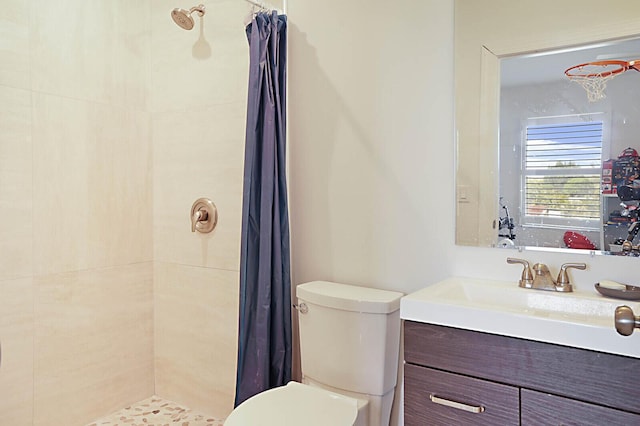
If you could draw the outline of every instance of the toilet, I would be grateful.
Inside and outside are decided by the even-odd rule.
[[[225,422],[225,426],[388,426],[392,407],[397,379],[400,332],[399,305],[403,293],[322,281],[315,281],[299,285],[295,290],[298,300],[302,383],[290,382],[286,385],[260,393],[245,401],[232,412]]]

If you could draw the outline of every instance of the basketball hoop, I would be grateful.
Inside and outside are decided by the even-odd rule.
[[[619,74],[630,69],[634,69],[640,72],[640,59],[632,61],[610,60],[590,62],[578,65],[568,68],[565,72],[566,76],[571,80],[579,84],[586,90],[589,102],[594,102],[602,99],[606,97],[604,92],[607,82]]]

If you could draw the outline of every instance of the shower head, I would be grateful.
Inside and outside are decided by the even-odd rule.
[[[195,10],[201,18],[205,13],[205,5],[201,4],[193,7],[189,10],[178,8],[172,9],[171,16],[175,23],[185,30],[190,30],[194,27],[195,23],[193,18],[191,15]]]

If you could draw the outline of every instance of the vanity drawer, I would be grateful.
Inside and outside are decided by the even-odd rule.
[[[515,387],[504,385],[415,365],[405,364],[405,426],[472,425],[519,425],[519,389]],[[456,408],[446,405],[446,401],[452,401],[463,405]],[[469,409],[482,412],[474,412],[466,411],[463,407]]]
[[[640,415],[609,408],[530,390],[522,389],[521,394],[521,416],[523,426],[551,425],[576,426],[619,426],[640,425]],[[618,397],[625,398],[624,394]]]
[[[585,401],[595,401],[603,405],[640,414],[640,398],[624,397],[638,387],[640,360],[628,357],[485,333],[409,321],[404,321],[404,356],[407,363],[448,371],[506,384],[554,394]]]

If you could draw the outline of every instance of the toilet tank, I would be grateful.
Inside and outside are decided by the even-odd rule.
[[[300,312],[299,319],[301,366],[303,376],[323,384],[348,391],[373,395],[383,395],[395,387],[397,379],[400,331],[399,304],[403,293],[322,281],[315,281],[296,286],[296,294],[300,305],[306,305],[306,313]]]

